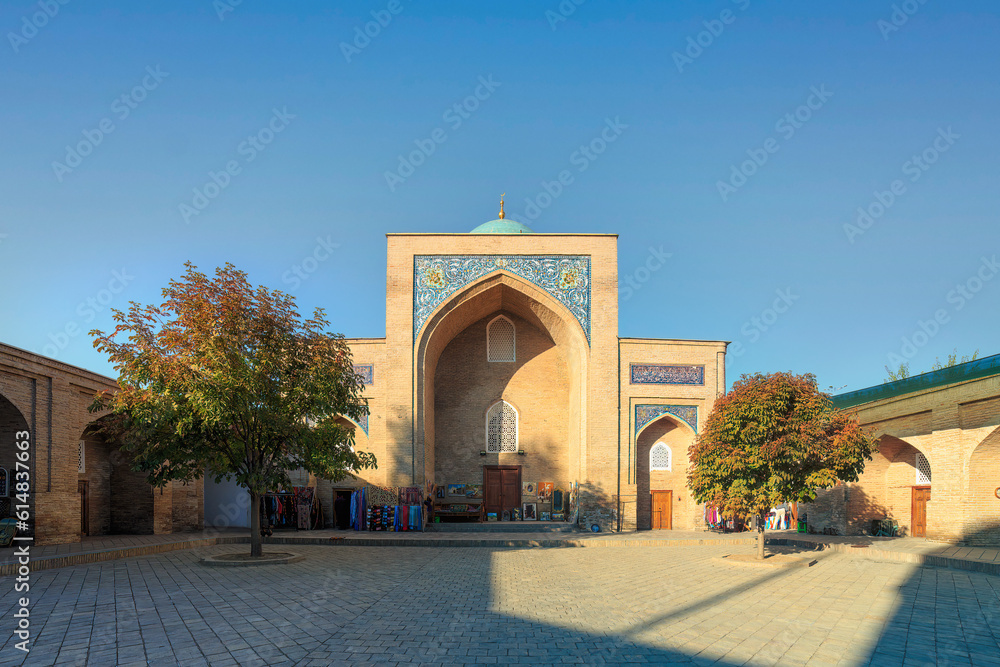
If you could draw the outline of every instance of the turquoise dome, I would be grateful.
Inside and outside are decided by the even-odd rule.
[[[534,233],[532,229],[521,223],[506,219],[498,219],[481,224],[470,232],[472,234],[509,234]]]

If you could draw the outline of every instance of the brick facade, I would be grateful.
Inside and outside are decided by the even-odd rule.
[[[817,531],[832,528],[843,534],[857,534],[870,527],[871,520],[886,517],[896,519],[904,535],[913,535],[916,529],[913,523],[913,488],[925,485],[917,473],[917,454],[925,456],[931,471],[931,498],[926,504],[926,537],[937,541],[983,545],[1000,545],[1000,457],[1000,373],[963,380],[964,365],[946,370],[956,381],[940,386],[921,388],[853,406],[860,420],[879,438],[880,448],[858,481],[822,492],[815,503],[803,506],[811,528]],[[968,374],[981,365],[968,365]]]
[[[156,509],[151,487],[139,476],[128,469],[127,460],[113,443],[106,443],[87,429],[101,415],[89,413],[88,408],[97,392],[116,388],[116,383],[109,378],[0,343],[0,468],[14,469],[15,432],[26,430],[31,434],[31,487],[30,502],[37,544],[55,544],[79,541],[84,530],[90,535],[115,533],[172,532],[177,529],[195,529],[203,526],[201,485],[197,484],[181,492],[169,487],[161,496],[172,501],[176,493],[179,502],[162,503]],[[80,482],[87,482],[87,527],[82,526],[82,501]],[[79,473],[79,449],[81,440],[85,442],[84,473]],[[154,511],[160,511],[160,519],[154,523]]]
[[[483,465],[520,465],[524,482],[551,482],[560,489],[580,488],[579,522],[614,529],[648,528],[648,512],[639,517],[636,508],[649,505],[648,448],[663,435],[673,447],[675,465],[672,474],[652,473],[653,489],[673,489],[674,527],[691,528],[700,525],[702,511],[686,493],[687,450],[697,429],[671,414],[658,417],[640,436],[633,427],[634,406],[647,403],[696,407],[702,421],[725,386],[725,342],[618,338],[617,235],[601,234],[389,234],[387,258],[386,339],[350,339],[355,364],[374,364],[374,386],[365,388],[371,412],[369,434],[358,442],[377,455],[379,469],[364,478],[393,486],[482,483]],[[486,449],[486,411],[501,398],[515,407],[518,414],[520,448],[526,453],[480,453]],[[586,308],[559,293],[562,284],[576,285],[577,274],[550,282],[531,278],[517,261],[541,257],[575,267],[588,266]],[[515,324],[517,357],[514,363],[488,361],[486,351],[487,324],[501,313]],[[476,267],[475,277],[455,288],[455,275],[421,276],[416,272],[437,257],[448,258],[449,272],[467,264]],[[668,382],[632,382],[629,363],[699,367],[681,370],[675,383],[672,369],[648,377]],[[415,282],[425,279],[451,285],[452,292],[421,291]],[[321,499],[336,486],[320,481]],[[483,261],[495,262],[484,270]]]

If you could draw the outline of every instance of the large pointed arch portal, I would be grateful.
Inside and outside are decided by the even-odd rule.
[[[546,286],[540,285],[509,269],[530,266],[523,258],[483,256],[472,262],[469,274],[458,275],[456,263],[439,258],[415,257],[417,284],[414,307],[415,348],[414,352],[415,466],[425,480],[441,483],[478,483],[479,479],[442,479],[435,474],[436,450],[443,446],[441,467],[447,467],[460,458],[467,477],[480,474],[483,465],[512,464],[543,470],[559,470],[558,480],[568,482],[585,479],[587,422],[586,395],[589,353],[589,256],[546,264]],[[486,453],[487,411],[501,400],[510,402],[519,415],[519,444],[525,455],[505,453]],[[486,345],[488,325],[501,315],[516,324],[517,355],[511,363],[488,362]],[[522,391],[529,373],[541,383],[551,382],[551,391],[541,390],[531,399]],[[470,391],[456,391],[451,382],[460,382]],[[466,279],[488,269],[488,273],[474,279]],[[552,293],[564,284],[561,296]]]

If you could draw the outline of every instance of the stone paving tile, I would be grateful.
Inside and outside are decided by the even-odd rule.
[[[884,665],[923,664],[1000,666],[1000,576],[857,559],[829,551],[818,555],[814,567],[783,570],[732,567],[712,559],[725,553],[752,551],[752,546],[641,547],[626,549],[527,549],[295,546],[307,559],[289,566],[230,569],[205,568],[195,562],[206,553],[244,552],[244,545],[229,545],[35,572],[31,580],[33,648],[27,658],[14,648],[14,583],[0,590],[0,665],[174,664],[191,665],[430,664],[555,664]]]

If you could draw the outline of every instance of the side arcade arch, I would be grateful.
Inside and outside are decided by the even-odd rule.
[[[27,489],[29,505],[29,517],[35,517],[35,492],[33,486],[35,480],[31,473],[32,469],[30,465],[34,448],[28,422],[18,407],[0,393],[0,464],[3,494],[0,494],[0,518],[15,517],[16,494],[26,487],[17,484],[27,482]],[[29,451],[28,463],[21,461],[23,467],[18,470],[19,455],[20,451]],[[20,450],[17,443],[28,442],[28,450]],[[28,523],[33,529],[33,523]]]

